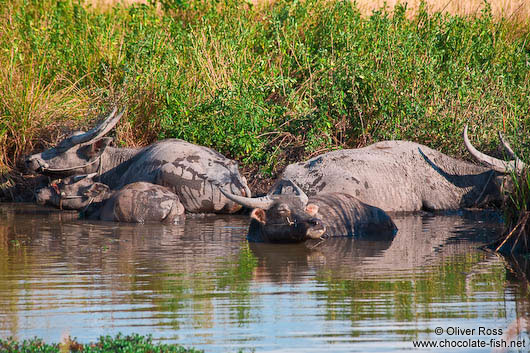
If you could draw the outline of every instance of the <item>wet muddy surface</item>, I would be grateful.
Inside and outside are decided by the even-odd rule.
[[[476,248],[494,238],[503,230],[499,214],[487,211],[431,215],[400,216],[394,219],[399,229],[395,238],[330,239],[319,245],[315,243],[282,245],[248,243],[245,239],[248,222],[247,216],[207,216],[188,219],[178,224],[127,224],[78,220],[76,213],[24,204],[0,204],[0,337],[30,338],[38,336],[49,342],[58,342],[66,333],[82,342],[94,341],[101,335],[124,333],[152,334],[155,339],[203,349],[209,352],[264,351],[301,352],[331,350],[335,352],[400,351],[413,349],[414,341],[429,340],[453,345],[483,341],[486,346],[473,351],[492,351],[492,346],[501,340],[526,340],[526,348],[517,348],[510,351],[527,351],[530,346],[525,321],[530,311],[526,259],[513,262]],[[519,324],[521,333],[508,337],[515,324]],[[450,347],[416,351],[456,351]]]

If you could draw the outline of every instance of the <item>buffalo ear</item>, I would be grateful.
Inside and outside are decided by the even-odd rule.
[[[317,205],[313,204],[308,204],[306,207],[306,214],[307,212],[310,216],[314,216],[318,213],[319,207]]]
[[[97,197],[109,191],[110,189],[107,185],[100,183],[95,182],[91,185],[83,192],[83,196],[93,198]]]
[[[267,223],[266,222],[266,217],[265,210],[264,210],[260,208],[255,208],[251,213],[251,218],[252,218],[263,224]]]
[[[95,157],[101,155],[103,152],[110,144],[113,140],[113,138],[109,137],[104,137],[102,138],[97,140],[89,145],[88,146],[86,153],[88,157]]]

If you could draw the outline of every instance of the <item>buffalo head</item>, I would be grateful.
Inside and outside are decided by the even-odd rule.
[[[324,235],[327,227],[317,215],[319,208],[316,204],[308,203],[308,197],[299,187],[289,180],[284,179],[279,181],[266,196],[257,198],[251,198],[235,195],[227,192],[221,188],[221,192],[228,198],[241,205],[247,207],[252,208],[251,217],[252,218],[248,236],[249,240],[257,241],[278,242],[298,242],[310,239],[317,239]],[[291,193],[283,193],[282,189],[289,186],[295,192]]]
[[[115,108],[102,122],[92,129],[87,132],[75,132],[55,146],[40,153],[29,156],[25,162],[27,168],[30,172],[34,172],[45,175],[61,177],[79,174],[85,174],[96,172],[99,165],[98,163],[102,154],[108,145],[112,142],[112,138],[106,137],[102,137],[114,127],[124,113],[124,110],[117,112],[117,108]]]
[[[99,202],[106,198],[109,193],[109,187],[104,184],[96,182],[92,178],[97,174],[93,173],[88,175],[80,175],[67,177],[57,182],[54,182],[47,187],[38,190],[36,194],[37,203],[43,205],[48,204],[62,209],[79,210],[89,205],[93,202]]]

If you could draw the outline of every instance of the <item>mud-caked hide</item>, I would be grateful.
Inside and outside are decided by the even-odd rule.
[[[359,149],[338,150],[323,154],[306,161],[288,165],[281,176],[289,179],[300,186],[309,196],[336,192],[351,195],[366,203],[390,212],[407,212],[423,210],[444,210],[475,207],[500,202],[504,199],[503,188],[507,179],[505,174],[490,167],[485,167],[455,159],[421,144],[407,141],[384,141]]]
[[[81,215],[86,218],[110,221],[139,223],[150,222],[174,222],[184,218],[184,208],[177,195],[165,187],[159,185],[143,182],[130,183],[119,190],[111,190],[107,185],[94,181],[94,174],[89,175],[70,176],[37,191],[36,195],[37,203],[46,204],[65,209],[81,211]]]
[[[184,208],[177,195],[172,192],[168,189],[159,185],[143,182],[136,182],[127,185],[121,189],[113,193],[112,197],[100,204],[92,204],[85,212],[85,217],[92,219],[97,219],[107,221],[112,221],[136,223],[155,222],[161,222],[172,223],[184,218]]]
[[[162,140],[144,148],[116,148],[111,146],[112,138],[104,137],[115,125],[123,114],[115,109],[100,124],[87,132],[77,132],[60,142],[57,146],[27,158],[26,165],[29,171],[58,178],[74,175],[97,173],[97,181],[104,183],[114,190],[120,189],[129,184],[136,182],[147,182],[166,186],[176,194],[188,212],[213,213],[232,213],[240,209],[239,205],[226,198],[218,189],[222,186],[234,194],[249,197],[252,196],[245,180],[239,173],[238,166],[236,162],[209,148],[192,144],[182,140],[174,139]]]

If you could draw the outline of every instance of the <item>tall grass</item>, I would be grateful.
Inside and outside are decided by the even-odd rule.
[[[504,206],[505,231],[497,240],[490,244],[491,249],[506,255],[517,254],[526,254],[530,253],[530,174],[527,170],[521,175],[512,175],[511,180],[513,183],[513,190],[508,197]]]
[[[0,124],[1,168],[9,171],[23,155],[52,142],[58,137],[56,126],[87,126],[96,114],[116,102],[128,104],[127,118],[117,128],[117,143],[124,145],[143,145],[160,138],[175,137],[211,147],[250,166],[259,164],[264,172],[270,172],[288,162],[336,148],[361,146],[381,139],[411,139],[452,154],[462,154],[461,130],[469,122],[481,148],[492,149],[495,130],[504,130],[509,136],[526,130],[530,100],[530,57],[529,30],[522,30],[513,20],[494,15],[488,5],[470,16],[433,12],[423,3],[411,16],[404,5],[381,9],[366,17],[354,2],[333,0],[279,1],[253,3],[237,1],[161,0],[127,6],[118,3],[109,8],[71,0],[0,0]]]

